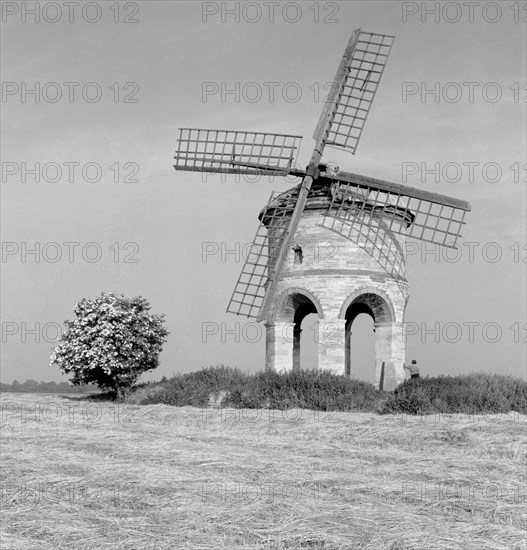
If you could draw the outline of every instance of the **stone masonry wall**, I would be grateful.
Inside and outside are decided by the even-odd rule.
[[[290,353],[288,345],[292,345],[280,335],[280,330],[294,322],[292,308],[284,306],[289,295],[297,293],[309,297],[317,308],[320,320],[319,349],[319,368],[326,368],[338,374],[344,374],[344,355],[345,339],[344,322],[347,306],[363,294],[374,294],[382,298],[381,302],[386,306],[383,314],[374,319],[376,332],[376,383],[380,384],[382,365],[384,361],[384,390],[404,379],[404,358],[403,319],[408,296],[408,285],[404,276],[404,237],[392,233],[380,236],[400,257],[394,259],[399,267],[397,279],[387,272],[391,265],[382,265],[353,240],[360,237],[356,233],[349,239],[321,225],[320,211],[306,210],[301,219],[294,237],[290,255],[281,275],[267,321],[268,333],[267,369],[289,370],[292,364],[292,346]],[[302,259],[300,264],[298,246],[301,250]],[[293,248],[297,249],[296,262]],[[371,231],[384,231],[378,227]]]

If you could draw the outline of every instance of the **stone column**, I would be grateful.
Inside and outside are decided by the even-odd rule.
[[[293,365],[293,337],[294,323],[266,323],[266,355],[265,370],[282,372],[291,370]]]
[[[319,320],[318,349],[318,358],[319,370],[328,370],[335,374],[344,375],[345,371],[345,319],[333,318]]]
[[[375,323],[375,347],[376,363],[375,386],[386,391],[391,391],[405,378],[403,366],[405,355],[405,344],[402,323]],[[384,361],[384,369],[381,367]],[[380,379],[383,374],[383,380]]]

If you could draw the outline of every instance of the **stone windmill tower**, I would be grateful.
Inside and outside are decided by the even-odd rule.
[[[403,321],[408,295],[408,284],[405,277],[404,239],[410,237],[444,246],[455,247],[470,204],[464,201],[364,176],[340,171],[320,162],[326,145],[355,153],[371,105],[394,41],[394,36],[365,32],[358,29],[351,36],[333,82],[334,95],[325,105],[314,133],[315,147],[306,170],[297,169],[294,162],[302,138],[292,135],[182,128],[180,132],[174,166],[177,170],[272,175],[292,175],[302,179],[299,185],[281,194],[273,194],[259,216],[260,224],[251,249],[233,292],[227,311],[264,322],[266,327],[266,369],[287,370],[300,368],[300,325],[306,314],[317,313],[319,317],[318,367],[351,376],[350,339],[352,322],[361,313],[368,313],[374,320],[376,344],[376,384],[384,389],[391,389],[404,378],[404,344]],[[320,244],[328,245],[322,254]]]

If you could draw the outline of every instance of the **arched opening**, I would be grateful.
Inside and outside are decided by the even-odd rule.
[[[278,345],[282,346],[278,353],[281,357],[281,368],[289,370],[292,366],[293,370],[318,368],[318,340],[319,316],[322,317],[322,310],[316,298],[306,290],[299,288],[294,288],[281,295],[275,304],[272,314],[273,322],[279,325],[284,324],[292,328],[292,349],[291,346],[291,332],[288,338],[282,340],[281,344],[275,343],[275,353]]]
[[[376,384],[378,380],[378,355],[375,327],[376,323],[384,323],[391,320],[391,311],[385,299],[377,294],[370,292],[351,297],[344,315],[345,321],[345,372],[346,376],[370,382]]]
[[[360,313],[355,318],[349,327],[349,331],[346,337],[346,342],[349,342],[348,349],[348,355],[346,358],[346,366],[347,376],[375,384],[375,330],[373,318],[369,313]]]
[[[372,310],[367,303],[359,301],[354,301],[346,310],[345,318],[346,322],[345,327],[345,372],[346,376],[374,382],[375,369],[375,345],[373,332],[374,314]]]

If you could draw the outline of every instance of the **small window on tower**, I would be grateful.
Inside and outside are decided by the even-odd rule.
[[[295,245],[294,247],[293,245],[294,257],[294,265],[298,265],[302,264],[303,260],[303,252],[301,247],[297,245]]]

